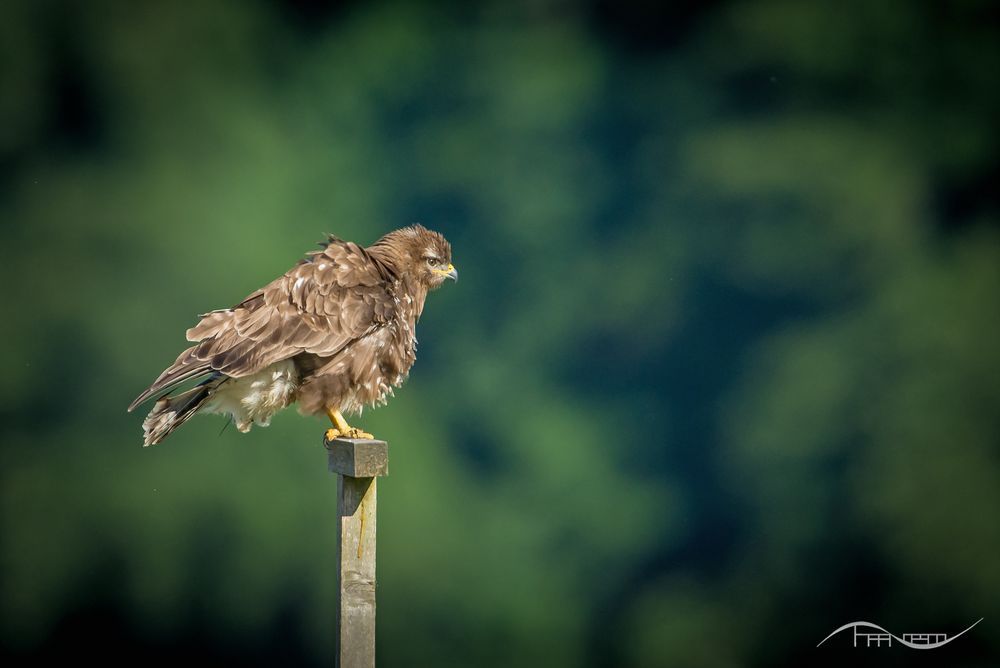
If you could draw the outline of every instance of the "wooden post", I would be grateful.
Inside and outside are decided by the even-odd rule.
[[[338,502],[337,516],[338,574],[339,605],[336,624],[337,642],[336,666],[343,668],[375,668],[376,513],[376,477],[388,475],[388,445],[385,441],[353,439],[336,439],[327,444],[329,470],[337,474]]]

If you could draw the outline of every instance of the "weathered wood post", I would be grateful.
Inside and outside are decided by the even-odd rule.
[[[337,474],[338,504],[337,512],[338,576],[339,605],[336,622],[337,644],[336,666],[343,668],[373,668],[375,664],[375,626],[377,477],[388,475],[388,445],[385,441],[353,439],[336,439],[327,444],[329,470]]]

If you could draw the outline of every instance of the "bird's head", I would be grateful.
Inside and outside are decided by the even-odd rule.
[[[368,250],[377,249],[384,252],[390,259],[396,271],[423,285],[429,290],[439,288],[448,278],[457,281],[458,274],[451,262],[451,247],[448,241],[440,234],[417,224],[397,230],[386,235]]]

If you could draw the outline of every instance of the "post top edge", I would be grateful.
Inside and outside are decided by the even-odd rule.
[[[325,442],[324,445],[327,449],[332,449],[337,444],[349,447],[353,447],[358,445],[369,444],[388,445],[387,441],[376,439],[361,439],[339,438],[333,439],[335,440]]]

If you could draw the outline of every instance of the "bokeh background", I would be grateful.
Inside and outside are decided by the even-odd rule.
[[[328,232],[367,244],[393,228],[418,221],[449,236],[462,281],[431,296],[419,329],[419,361],[397,399],[359,421],[392,445],[392,475],[380,482],[378,657],[386,666],[800,666],[877,657],[881,665],[908,665],[917,651],[850,649],[848,636],[815,645],[841,623],[869,619],[897,632],[956,632],[985,617],[972,632],[926,659],[934,665],[996,666],[1000,649],[1000,18],[996,3],[843,0],[626,4],[601,0],[533,2],[61,2],[23,0],[0,4],[0,252],[3,292],[0,403],[0,650],[5,660],[30,665],[57,658],[261,665],[323,665],[333,658],[335,488],[320,441],[324,423],[286,411],[269,427],[242,436],[218,418],[198,417],[156,449],[141,449],[140,417],[124,408],[178,353],[196,314],[236,302],[289,267]]]

